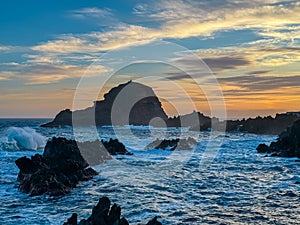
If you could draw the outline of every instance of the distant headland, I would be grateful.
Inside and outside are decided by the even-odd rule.
[[[223,130],[226,125],[226,131],[238,131],[259,134],[278,134],[284,131],[287,127],[292,125],[295,121],[300,119],[300,112],[290,112],[278,114],[274,117],[269,116],[244,119],[240,120],[231,120],[221,121],[217,118],[212,118],[200,112],[193,112],[189,114],[182,115],[175,117],[168,117],[164,110],[160,101],[151,87],[135,82],[130,81],[112,88],[108,93],[104,94],[104,100],[94,101],[94,105],[85,109],[73,111],[66,109],[59,112],[51,122],[41,125],[43,127],[73,126],[72,117],[77,118],[77,125],[84,126],[97,125],[95,126],[116,125],[129,125],[146,126],[150,125],[159,127],[162,124],[154,119],[160,118],[160,121],[164,121],[164,124],[169,127],[190,127],[191,130],[200,131],[210,130],[212,127],[216,130]],[[112,120],[112,116],[114,112],[118,112],[117,119]],[[113,109],[115,101],[118,101],[117,107]],[[91,121],[91,116],[96,120]]]

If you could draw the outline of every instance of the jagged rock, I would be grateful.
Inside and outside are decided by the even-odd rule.
[[[115,204],[111,207],[111,203],[108,197],[103,197],[101,198],[100,198],[96,206],[93,207],[91,216],[87,219],[82,219],[78,224],[77,219],[77,214],[73,212],[72,216],[62,225],[129,225],[128,221],[123,217],[121,219],[121,207]],[[147,225],[162,225],[161,223],[157,221],[157,217],[155,217],[146,224]]]
[[[202,113],[193,111],[192,113],[187,114],[174,117],[168,119],[167,122],[168,127],[190,127],[190,130],[195,131],[199,131],[208,130],[211,126],[211,122],[212,122],[210,117],[206,116],[203,114]]]
[[[276,114],[275,118],[271,117],[272,116],[263,117],[257,116],[259,117],[240,120],[227,120],[226,123],[226,131],[238,131],[259,134],[279,134],[283,132],[286,128],[292,125],[295,121],[299,119],[299,116],[294,114],[287,113],[283,113],[281,114]]]
[[[72,111],[70,109],[66,109],[61,111],[60,111],[55,117],[53,121],[50,122],[45,124],[42,124],[41,127],[53,127],[68,126],[72,126]]]
[[[264,144],[260,144],[257,148],[258,153],[272,153],[271,156],[293,157],[297,157],[300,158],[300,120],[297,120],[299,121],[294,122],[292,126],[287,128],[287,130],[281,133],[278,137],[276,142],[273,142],[268,146]]]
[[[133,155],[133,154],[127,151],[124,145],[116,139],[109,139],[109,141],[100,140],[102,141],[97,140],[90,142],[91,141],[85,142],[77,142],[79,148],[81,153],[83,156],[91,166],[96,165],[97,165],[106,161],[112,159],[111,155]]]
[[[256,149],[258,153],[269,153],[269,149],[270,150],[268,146],[265,144],[259,144],[257,148]]]
[[[109,141],[106,141],[102,140],[102,142],[104,146],[111,155],[133,155],[133,154],[127,151],[123,143],[120,142],[116,139],[114,139],[110,138]]]
[[[63,225],[77,225],[77,219],[78,215],[75,213],[73,213],[71,217],[67,219],[67,223],[66,221]]]
[[[32,158],[22,157],[15,161],[20,170],[18,177],[20,182],[19,189],[21,192],[28,193],[32,196],[36,195],[40,195],[45,193],[53,196],[66,194],[70,192],[72,188],[76,186],[79,181],[85,181],[90,179],[98,173],[91,168],[86,168],[90,165],[97,165],[107,160],[111,159],[111,155],[123,154],[124,155],[132,155],[132,153],[128,152],[123,144],[116,139],[109,139],[109,141],[99,140],[91,142],[78,142],[64,138],[59,138],[53,137],[52,140],[48,141],[44,150],[43,155],[37,154],[31,157]]]
[[[153,219],[149,221],[146,225],[162,225],[162,223],[158,221],[157,222],[158,217],[154,217]]]
[[[31,196],[46,194],[53,196],[63,195],[68,193],[77,185],[79,181],[87,181],[97,174],[97,172],[91,168],[87,168],[88,164],[81,155],[75,141],[62,138],[57,138],[55,137],[51,140],[47,142],[43,155],[37,154],[31,157],[31,159],[23,157],[16,160],[16,164],[20,170],[18,176],[18,181],[20,181],[19,188],[21,192],[27,193]]]
[[[168,147],[171,151],[176,150],[193,150],[197,144],[196,140],[192,138],[189,137],[188,139],[182,139],[176,138],[178,139],[173,139],[167,140],[169,139],[162,139],[164,140],[157,139],[151,143],[146,146],[146,149],[161,149],[166,150]]]

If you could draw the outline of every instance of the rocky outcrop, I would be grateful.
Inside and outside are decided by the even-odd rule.
[[[88,164],[92,166],[97,165],[106,161],[112,159],[111,155],[132,155],[132,153],[127,151],[123,143],[120,142],[116,139],[109,139],[108,141],[101,140],[101,141],[97,140],[90,142],[91,141],[85,142],[77,142],[77,144],[79,148],[81,153],[85,159],[88,163]]]
[[[220,121],[216,118],[212,118],[209,122],[207,119],[205,123],[200,124],[200,129],[198,125],[194,126],[191,126],[190,130],[196,131],[198,130],[206,130],[211,129],[216,131],[237,132],[245,132],[257,134],[279,134],[284,131],[287,127],[292,125],[296,120],[300,119],[299,115],[296,113],[284,113],[280,114],[276,114],[274,118],[270,116],[264,117],[259,116],[255,118],[251,118],[239,120],[232,120]]]
[[[90,180],[93,176],[97,174],[92,168],[88,168],[88,165],[97,165],[112,158],[111,155],[115,155],[119,154],[126,155],[132,155],[132,153],[128,152],[123,144],[116,139],[109,139],[108,141],[98,140],[91,142],[78,142],[59,137],[60,138],[53,137],[52,140],[48,141],[44,150],[43,155],[37,154],[31,157],[32,158],[23,157],[16,160],[16,164],[20,170],[18,177],[19,182],[20,180],[19,190],[32,196],[46,194],[54,196],[59,195],[63,195],[69,193],[74,186],[75,188],[79,181],[83,181]]]
[[[93,208],[91,216],[87,219],[82,219],[78,224],[77,218],[77,214],[75,213],[62,225],[129,225],[128,221],[123,217],[121,219],[121,207],[115,204],[114,203],[111,207],[111,203],[110,200],[106,197],[101,197],[97,205]],[[157,217],[155,217],[146,224],[147,225],[161,225],[163,224],[157,221]]]
[[[277,134],[277,135],[284,131],[287,127],[291,126],[295,121],[299,119],[299,116],[297,115],[287,113],[283,113],[281,114],[277,114],[274,118],[270,116],[264,117],[259,117],[240,120],[230,120],[226,121],[226,130],[229,131],[238,131],[251,133],[258,134]]]
[[[162,139],[164,140],[157,139],[151,143],[146,146],[146,149],[164,149],[162,150],[170,149],[171,151],[178,150],[192,150],[196,147],[197,143],[195,139],[189,137],[188,139],[182,139],[176,138],[178,139],[173,139],[167,140],[169,139]]]
[[[75,141],[65,139],[65,138],[54,138],[52,140],[48,141],[45,147],[43,155],[37,154],[31,157],[32,158],[23,157],[16,160],[16,164],[20,170],[18,176],[18,181],[20,181],[19,188],[21,192],[27,193],[31,196],[46,194],[53,196],[63,195],[68,193],[77,185],[79,181],[86,181],[91,179],[97,172],[91,168],[88,168],[88,164],[81,155]]]
[[[113,88],[109,92],[104,95],[104,99],[99,101],[95,101],[93,106],[85,109],[72,112],[68,109],[64,110],[57,114],[53,121],[40,126],[45,127],[72,126],[72,119],[75,120],[76,125],[85,126],[95,125],[99,126],[108,125],[148,125],[152,119],[159,117],[164,121],[167,120],[167,116],[161,106],[161,103],[151,88],[142,84],[130,81]]]
[[[257,148],[258,153],[269,153],[273,156],[292,157],[296,157],[300,158],[300,120],[294,122],[292,126],[287,128],[287,130],[281,133],[278,137],[276,142],[272,142],[269,147],[265,144],[260,144]]]
[[[212,121],[210,117],[206,116],[203,114],[202,113],[193,111],[193,112],[188,114],[182,115],[176,117],[168,118],[167,123],[168,127],[190,127],[190,130],[196,131],[200,131],[207,130],[210,128],[211,128],[211,123]]]
[[[133,155],[132,153],[127,151],[124,144],[120,142],[116,139],[114,139],[110,138],[109,141],[106,141],[102,140],[102,143],[108,152],[112,155]]]
[[[74,140],[69,140],[65,138],[58,137],[60,138],[53,137],[52,140],[48,141],[44,150],[43,155],[37,154],[31,157],[32,158],[23,157],[16,160],[16,164],[20,170],[18,177],[19,182],[20,180],[19,190],[32,196],[47,194],[51,196],[57,196],[66,194],[70,192],[72,188],[76,187],[79,181],[86,181],[91,179],[97,172],[88,166],[88,164],[81,154],[80,148],[88,148],[92,149],[96,146],[101,145],[111,154],[124,154],[131,155],[131,153],[127,151],[124,145],[115,139],[110,139],[107,141],[99,141],[78,143]],[[83,219],[78,223],[82,225],[129,225],[128,221],[124,218],[120,218],[121,214],[121,208],[115,204],[111,207],[110,200],[104,196],[93,209],[92,214],[88,219]],[[74,214],[63,224],[68,225],[78,225],[77,214]],[[147,225],[161,225],[161,223],[157,221],[157,216],[147,223]],[[76,144],[82,145],[80,147]]]
[[[55,116],[54,120],[48,123],[40,125],[42,126],[40,127],[57,127],[72,126],[72,111],[70,109],[66,109],[61,111]]]

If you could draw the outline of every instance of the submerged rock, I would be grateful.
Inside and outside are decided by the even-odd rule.
[[[176,138],[178,139],[173,139],[167,140],[169,139],[162,139],[164,140],[157,139],[151,143],[146,146],[146,149],[161,149],[165,150],[169,148],[171,151],[178,150],[193,150],[197,144],[196,140],[192,138],[189,137],[188,139],[182,139]]]
[[[62,225],[129,225],[128,221],[123,217],[121,219],[121,207],[115,204],[111,205],[109,198],[105,197],[101,197],[103,198],[100,198],[96,206],[93,207],[91,216],[87,219],[82,219],[78,224],[77,218],[77,214],[73,212],[72,216]],[[147,225],[161,225],[163,224],[157,221],[157,217],[155,217],[146,224]]]
[[[279,135],[276,142],[273,142],[268,146],[264,144],[260,144],[257,148],[258,153],[272,153],[271,156],[293,157],[297,157],[300,158],[300,120],[299,120],[295,122],[294,121],[293,125]]]
[[[75,141],[64,138],[55,138],[47,142],[43,155],[37,154],[31,157],[32,158],[23,157],[16,160],[16,164],[20,170],[18,176],[18,182],[20,180],[19,191],[27,193],[31,196],[46,194],[53,196],[63,195],[68,193],[77,185],[79,181],[86,181],[92,179],[93,176],[97,175],[97,172],[91,168],[88,168],[88,164],[84,158],[82,157]]]

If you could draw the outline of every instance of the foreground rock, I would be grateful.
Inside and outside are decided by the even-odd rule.
[[[90,217],[87,219],[82,219],[78,224],[77,218],[77,214],[75,213],[62,225],[129,225],[128,221],[123,217],[121,219],[121,207],[115,204],[111,207],[111,203],[109,199],[106,197],[101,197],[97,205],[93,207],[92,213]],[[163,224],[157,221],[157,217],[155,217],[146,224],[147,225],[161,225]]]
[[[271,153],[272,156],[292,157],[296,157],[300,158],[300,120],[299,120],[295,122],[294,122],[292,126],[290,127],[285,131],[280,134],[276,142],[272,142],[269,147],[265,144],[260,144],[257,148],[258,153]]]
[[[88,168],[88,165],[97,165],[107,160],[111,159],[111,155],[123,154],[124,155],[132,155],[132,153],[128,152],[123,144],[117,140],[111,139],[107,141],[101,141],[97,140],[92,142],[78,142],[64,138],[57,138],[55,137],[46,144],[43,155],[37,154],[31,157],[32,158],[23,157],[16,160],[16,164],[20,170],[18,177],[19,182],[20,180],[19,190],[32,196],[46,194],[54,196],[67,194],[77,185],[79,181],[86,181],[91,179],[97,172],[91,168]]]
[[[20,170],[18,176],[18,182],[20,180],[19,191],[27,193],[31,196],[46,194],[53,196],[63,195],[68,193],[77,185],[79,181],[86,181],[92,179],[93,176],[97,175],[97,172],[91,168],[88,168],[88,164],[81,155],[79,150],[75,141],[62,138],[54,138],[52,140],[48,141],[45,147],[43,155],[37,154],[31,157],[32,158],[23,157],[16,160],[16,164]]]
[[[188,139],[182,139],[176,138],[178,139],[173,139],[167,140],[169,139],[162,139],[164,140],[157,139],[151,143],[146,146],[146,149],[164,149],[162,150],[170,149],[171,151],[178,150],[193,150],[197,144],[196,140],[192,138],[189,137]]]

